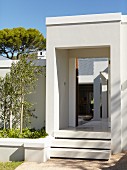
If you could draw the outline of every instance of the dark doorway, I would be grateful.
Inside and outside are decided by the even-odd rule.
[[[82,84],[78,85],[78,117],[82,118],[83,120],[88,121],[92,119],[93,117],[93,107],[94,109],[93,105],[94,101],[93,103],[93,84]]]

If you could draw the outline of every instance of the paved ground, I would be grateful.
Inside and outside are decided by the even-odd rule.
[[[109,161],[98,161],[86,160],[68,159],[51,159],[48,161],[44,163],[40,163],[40,164],[32,162],[24,162],[23,164],[16,168],[16,170],[73,170],[71,169],[76,170],[127,170],[127,152],[125,153],[124,153],[113,155]]]

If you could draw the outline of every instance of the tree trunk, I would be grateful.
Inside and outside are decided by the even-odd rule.
[[[24,104],[24,96],[21,96],[21,109],[20,122],[20,133],[22,133],[23,125],[23,116]]]
[[[6,125],[5,114],[5,110],[4,112],[4,129],[6,129]]]
[[[6,129],[6,101],[4,100],[3,110],[4,118],[4,129]]]
[[[12,111],[10,111],[10,129],[12,129]]]

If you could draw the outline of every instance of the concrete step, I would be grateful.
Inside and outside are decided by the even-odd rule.
[[[110,149],[111,147],[111,141],[105,140],[107,141],[101,140],[86,140],[70,139],[54,139],[52,142],[52,147],[65,148],[90,148],[105,149]]]
[[[84,131],[81,131],[77,130],[79,131],[71,130],[60,130],[58,131],[57,131],[54,133],[54,137],[57,138],[67,138],[72,139],[70,138],[87,139],[109,139],[110,141],[111,137],[111,136],[110,132],[96,132],[86,131],[88,132]]]
[[[93,150],[89,149],[78,149],[62,148],[51,148],[50,153],[50,157],[63,158],[73,158],[88,159],[97,159],[108,160],[110,156],[110,150],[97,150],[91,149]]]

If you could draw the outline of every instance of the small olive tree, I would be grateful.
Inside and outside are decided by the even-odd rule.
[[[13,105],[15,109],[16,114],[19,114],[20,116],[20,131],[22,134],[23,124],[27,118],[27,117],[31,116],[30,111],[29,109],[32,107],[32,103],[28,102],[26,98],[26,95],[28,95],[32,93],[34,91],[38,77],[43,71],[42,72],[43,68],[40,66],[35,66],[33,59],[28,60],[25,56],[22,56],[19,62],[15,63],[12,64],[10,72],[10,76],[12,77],[13,81],[13,88],[15,92],[13,103]]]
[[[22,133],[24,122],[27,122],[28,118],[29,118],[33,115],[32,114],[30,111],[31,106],[32,108],[32,103],[28,102],[26,96],[32,93],[35,89],[37,83],[36,83],[38,79],[38,76],[44,73],[45,73],[45,67],[37,66],[34,64],[34,60],[33,59],[29,59],[28,61],[28,57],[24,56],[22,56],[20,60],[16,63],[12,63],[11,70],[10,68],[10,73],[5,76],[4,78],[0,78],[0,97],[1,111],[4,124],[4,128],[6,128],[6,124],[9,120],[9,128],[12,129],[12,124],[14,128],[14,126],[17,126],[17,124],[20,124],[20,132]]]
[[[13,107],[13,103],[14,93],[15,93],[13,89],[13,82],[10,75],[8,74],[6,74],[6,76],[4,78],[0,77],[0,103],[1,119],[3,120],[3,124],[4,130],[7,126],[8,127],[11,129],[12,129],[12,117]]]
[[[2,125],[5,130],[6,127],[6,96],[5,91],[6,93],[5,86],[4,87],[5,83],[4,78],[0,77],[0,116],[1,122],[2,122],[4,123],[0,126],[2,127]]]

